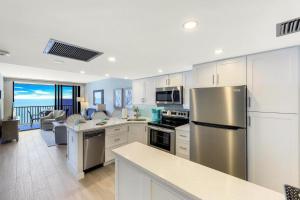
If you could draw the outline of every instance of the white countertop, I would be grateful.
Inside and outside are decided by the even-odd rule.
[[[114,150],[113,151],[117,156],[123,158],[133,164],[137,167],[143,170],[151,176],[155,177],[176,190],[195,199],[208,200],[285,200],[283,194],[271,190],[237,178],[190,161],[142,144],[136,142],[121,147]]]
[[[104,129],[110,127],[119,125],[128,124],[146,123],[150,120],[146,119],[146,121],[127,121],[126,119],[114,118],[110,118],[105,125],[95,125],[98,123],[102,121],[103,120],[88,120],[84,123],[81,123],[77,125],[73,126],[67,125],[67,127],[75,131],[76,132],[83,132],[96,130],[100,129]]]
[[[178,127],[176,127],[176,130],[188,131],[189,133],[190,129],[190,124],[186,124]]]

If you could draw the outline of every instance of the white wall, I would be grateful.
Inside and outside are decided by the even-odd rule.
[[[3,93],[4,95],[3,91],[4,87],[3,86],[4,83],[3,80],[4,82],[3,77],[0,73],[0,89],[1,93],[0,106],[0,121],[2,119],[4,114],[3,105],[3,97],[4,99]]]
[[[4,79],[4,93],[3,91],[4,99],[4,103],[3,101],[4,109],[4,118],[6,119],[12,116],[12,109],[13,93],[13,80],[9,79]]]
[[[104,89],[104,103],[106,104],[106,108],[110,113],[114,110],[113,101],[113,93],[114,89],[121,88],[131,88],[132,86],[132,82],[131,80],[127,80],[114,78],[108,78],[110,79],[106,79],[93,82],[87,83],[85,89],[85,96],[89,104],[89,107],[95,107],[93,104],[93,91],[95,90],[99,90]]]

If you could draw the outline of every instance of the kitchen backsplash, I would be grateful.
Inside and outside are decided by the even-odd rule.
[[[145,117],[150,118],[152,117],[152,108],[155,108],[159,107],[163,109],[178,110],[184,109],[182,105],[165,105],[161,106],[151,105],[144,105],[140,104],[142,105],[135,105],[133,106],[138,106],[138,107],[140,111],[141,117]]]

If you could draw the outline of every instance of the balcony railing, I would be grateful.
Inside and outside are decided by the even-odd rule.
[[[31,122],[31,116],[29,115],[35,116],[33,117],[38,119],[34,121],[34,123],[38,123],[40,122],[40,118],[44,116],[45,112],[46,111],[50,111],[54,110],[54,105],[52,106],[26,106],[14,107],[14,109],[16,116],[18,116],[20,120],[20,125],[26,124],[30,124]],[[63,108],[64,111],[66,111],[66,116],[72,115],[73,113],[73,106],[71,105],[64,105]]]

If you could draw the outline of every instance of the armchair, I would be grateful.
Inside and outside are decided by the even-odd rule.
[[[41,118],[40,122],[40,126],[42,130],[51,130],[53,129],[53,125],[52,122],[56,121],[60,121],[65,120],[66,115],[65,111],[61,110],[55,110],[51,112],[46,116]]]

